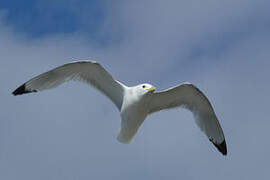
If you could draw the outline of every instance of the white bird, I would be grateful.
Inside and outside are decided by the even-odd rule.
[[[65,64],[35,77],[22,85],[13,92],[13,95],[19,95],[27,93],[36,92],[53,88],[69,80],[77,80],[85,82],[95,87],[112,100],[119,110],[121,118],[121,127],[117,139],[123,143],[129,143],[132,139],[147,116],[152,113],[165,109],[180,107],[186,108],[193,113],[196,123],[209,139],[223,155],[227,155],[226,141],[221,127],[213,109],[207,97],[195,86],[189,83],[184,83],[160,92],[155,92],[155,87],[146,83],[131,87],[129,87],[114,79],[99,63],[92,61],[79,61]]]

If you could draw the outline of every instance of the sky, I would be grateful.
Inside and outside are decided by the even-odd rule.
[[[76,0],[21,1],[11,0],[0,3],[0,100],[0,179],[11,180],[23,180],[126,179],[172,179],[217,179],[221,180],[234,179],[269,179],[270,144],[269,131],[270,122],[268,117],[270,64],[270,15],[269,10],[270,2],[265,0],[229,0],[225,1],[205,0],[172,0],[168,1],[158,0],[119,1],[95,0],[90,1]],[[12,96],[11,92],[20,85],[36,75],[68,62],[83,59],[94,60],[102,64],[113,77],[130,86],[145,82],[153,84],[159,91],[189,80],[203,91],[211,101],[225,134],[228,151],[228,156],[222,156],[195,124],[192,114],[188,110],[178,109],[155,113],[146,119],[130,145],[122,144],[115,140],[120,127],[120,115],[113,103],[93,88],[78,82],[69,82],[55,89],[16,97]]]

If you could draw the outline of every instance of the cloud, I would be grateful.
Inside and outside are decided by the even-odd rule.
[[[269,28],[267,24],[269,16],[266,1],[231,1],[221,2],[207,1],[203,3],[196,1],[148,1],[118,2],[103,1],[104,18],[100,23],[98,37],[102,37],[100,41],[108,39],[104,44],[91,41],[91,37],[80,30],[70,33],[54,33],[34,39],[16,31],[16,26],[0,24],[0,80],[1,84],[0,95],[2,111],[0,115],[0,179],[87,179],[91,178],[106,179],[224,179],[268,179],[268,164],[267,153],[270,147],[267,134],[269,125],[268,117],[269,87],[268,83],[269,71]],[[119,113],[111,102],[92,88],[82,84],[71,82],[51,91],[17,97],[10,96],[13,89],[37,74],[74,59],[94,59],[99,61],[113,76],[129,85],[133,85],[144,82],[149,82],[163,89],[184,81],[191,81],[203,90],[212,102],[224,130],[228,145],[228,157],[222,157],[208,141],[196,126],[190,112],[183,110],[172,110],[151,115],[147,118],[131,145],[123,145],[117,142],[116,137],[120,123]],[[87,8],[75,8],[74,12],[79,20],[87,24]]]

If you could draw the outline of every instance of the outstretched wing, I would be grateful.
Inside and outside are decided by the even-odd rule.
[[[77,62],[73,62],[65,64],[42,74],[33,78],[22,85],[13,92],[13,95],[19,95],[27,93],[42,91],[42,90],[54,88],[63,83],[70,80],[77,80],[85,82],[95,87],[113,101],[120,111],[122,105],[123,97],[124,85],[117,81],[112,78],[112,77],[99,63],[91,61],[79,61]]]
[[[200,128],[207,136],[209,139],[217,148],[223,155],[227,155],[226,141],[221,127],[214,111],[208,99],[198,88],[193,85],[189,83],[185,83],[161,92],[154,93],[151,99],[149,107],[150,109],[150,113],[156,112],[165,109],[174,108],[179,106],[187,109],[191,111],[195,117],[196,123]]]

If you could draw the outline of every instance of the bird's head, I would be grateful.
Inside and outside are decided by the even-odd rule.
[[[136,90],[138,94],[143,95],[147,94],[152,93],[155,91],[155,87],[154,86],[150,84],[144,83],[145,84],[141,84],[137,86],[136,85]]]

